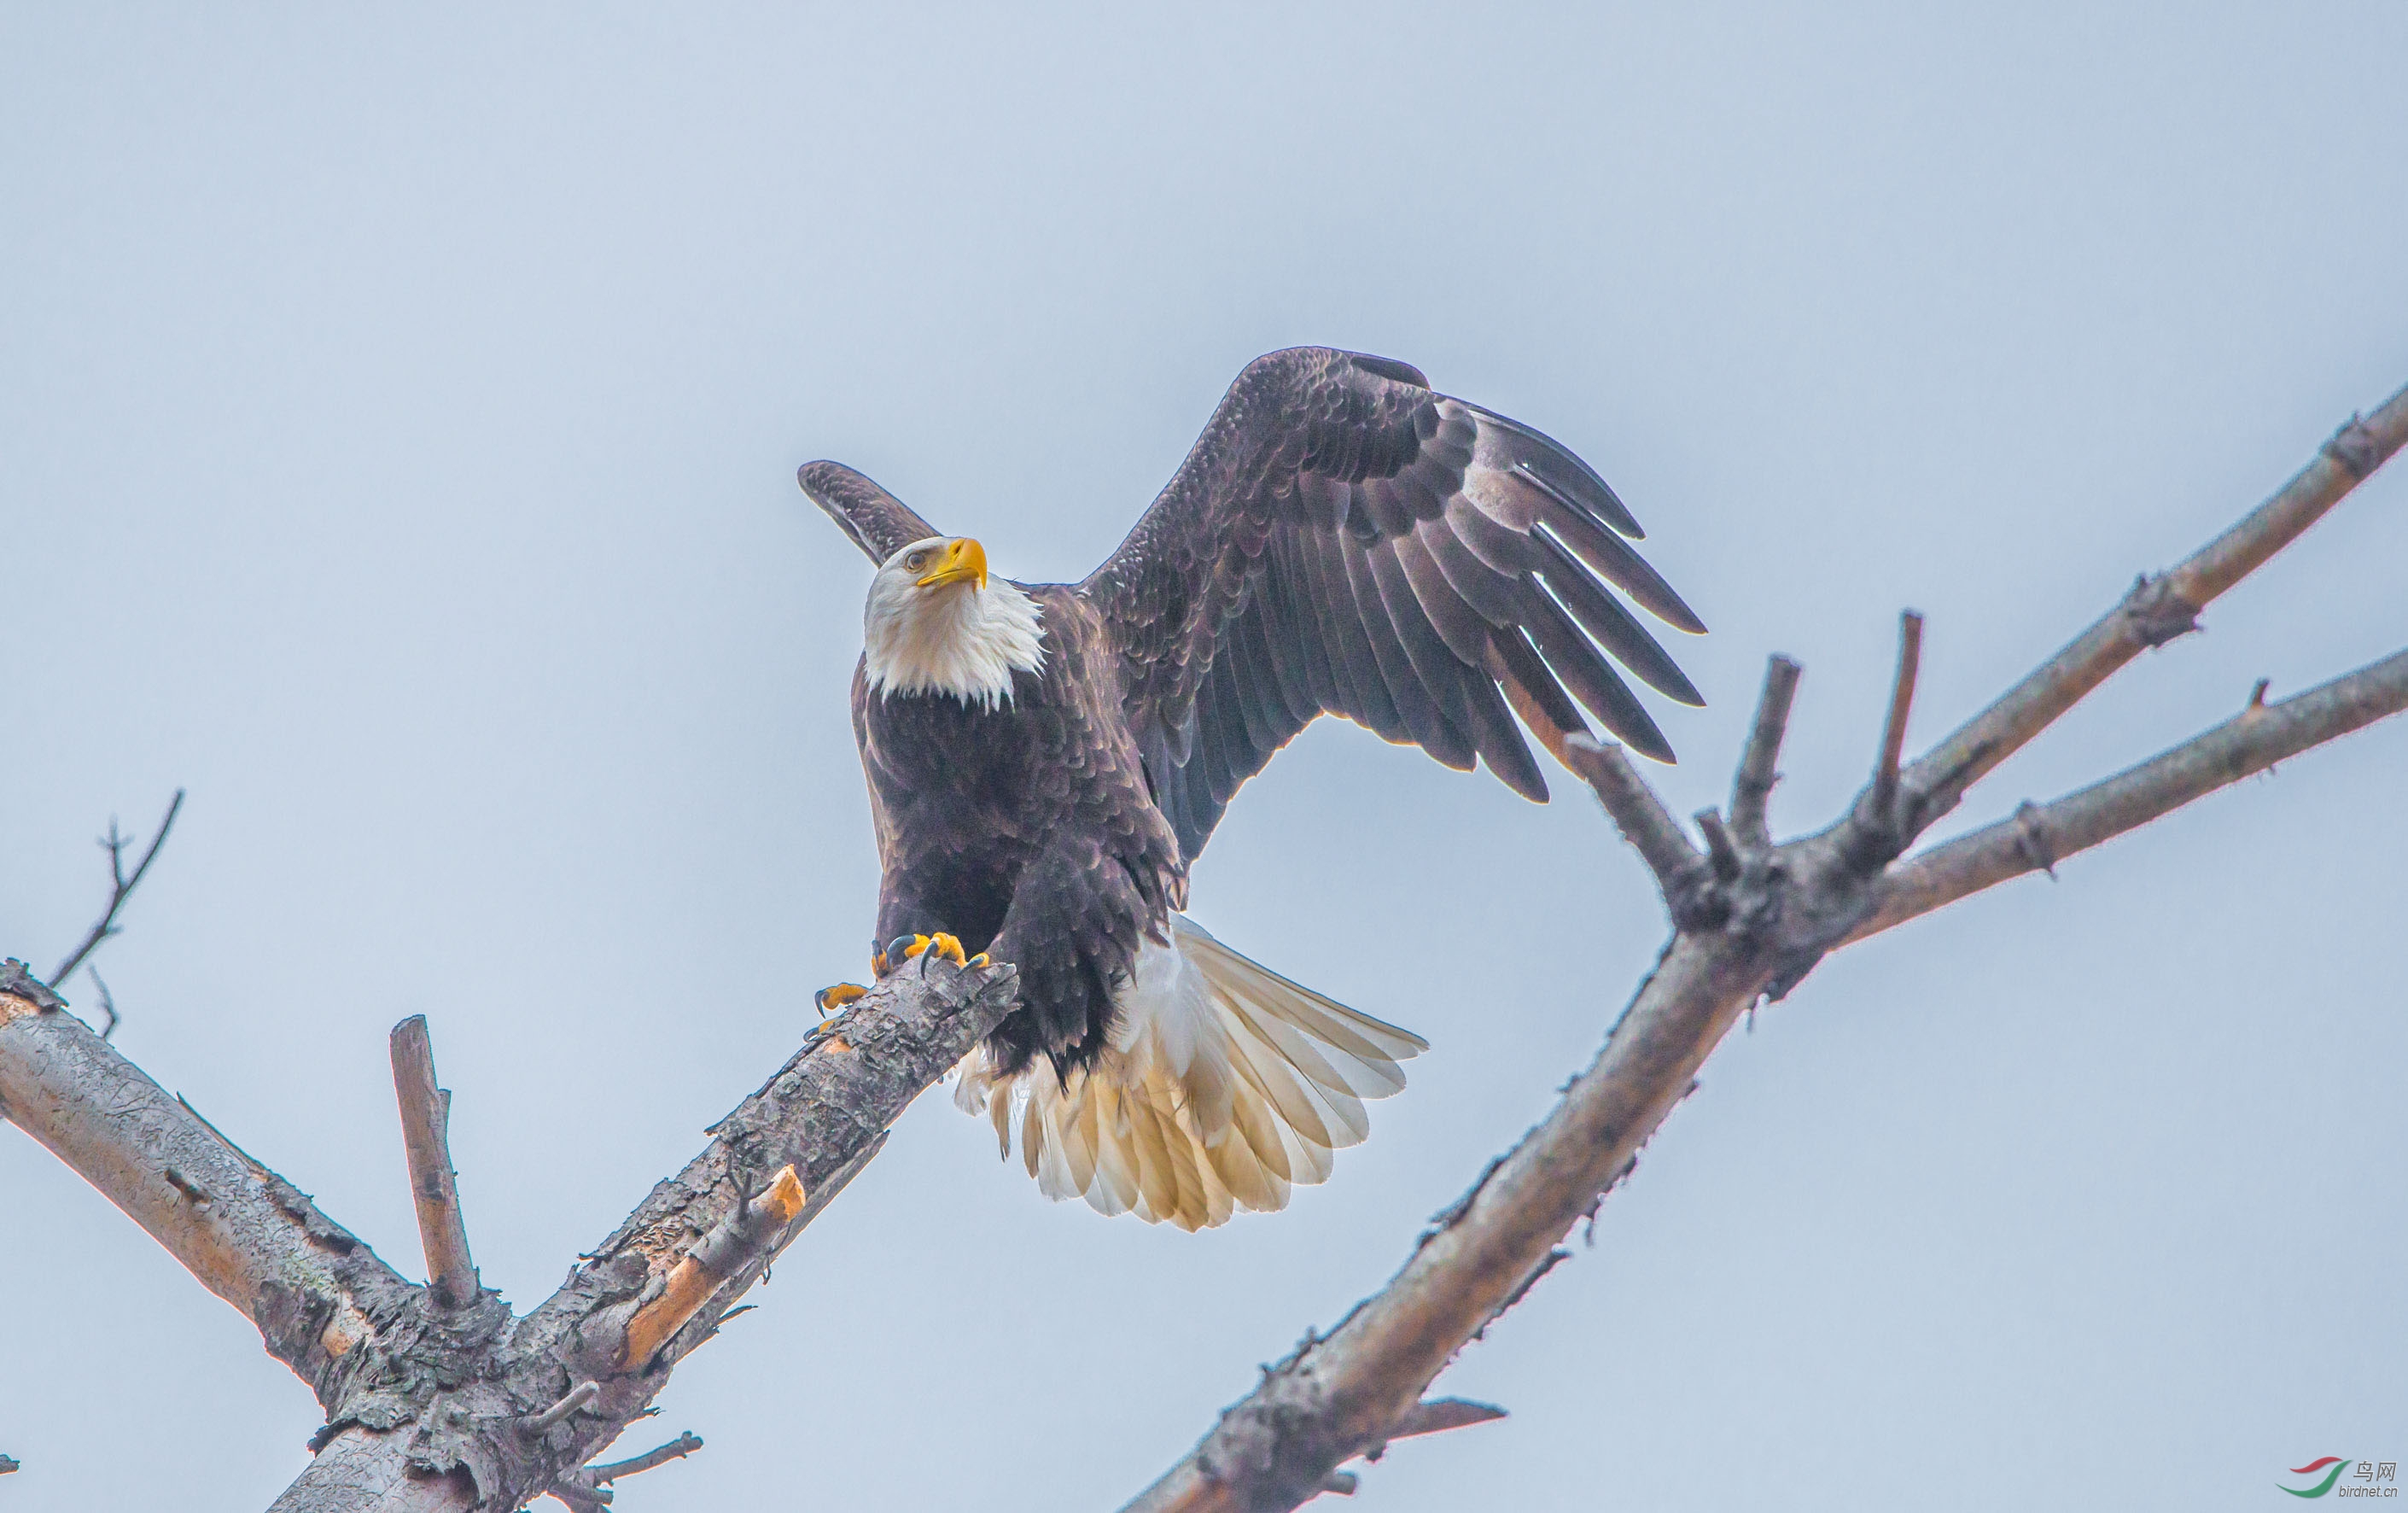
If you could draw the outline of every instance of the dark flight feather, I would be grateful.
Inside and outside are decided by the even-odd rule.
[[[1111,558],[1079,586],[1121,665],[1125,713],[1148,761],[1203,762],[1209,776],[1172,817],[1185,857],[1195,858],[1236,788],[1293,736],[1289,721],[1332,712],[1461,769],[1482,759],[1516,791],[1541,798],[1545,782],[1508,711],[1519,711],[1550,748],[1584,727],[1574,699],[1634,750],[1668,761],[1671,749],[1608,657],[1672,699],[1698,702],[1695,687],[1612,590],[1668,623],[1695,633],[1703,623],[1627,543],[1644,535],[1627,506],[1587,463],[1535,428],[1434,391],[1406,364],[1325,349],[1296,349],[1261,357],[1240,376],[1179,471]]]
[[[1074,591],[1093,611],[1098,659],[1117,664],[1120,703],[1154,799],[1192,862],[1237,789],[1317,714],[1331,712],[1461,770],[1482,759],[1517,792],[1542,798],[1545,781],[1506,713],[1510,705],[1552,747],[1584,726],[1574,700],[1634,750],[1669,762],[1671,748],[1608,657],[1672,700],[1701,703],[1697,688],[1613,591],[1678,629],[1701,633],[1704,624],[1628,543],[1644,536],[1626,504],[1584,460],[1534,427],[1431,390],[1418,371],[1403,362],[1303,347],[1257,358],[1237,380],[1178,472],[1112,555]],[[898,499],[848,467],[822,461],[800,469],[802,486],[874,561],[939,532]]]

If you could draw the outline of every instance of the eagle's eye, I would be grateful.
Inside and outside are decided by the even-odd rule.
[[[924,549],[910,554],[904,560],[904,566],[908,570],[917,571],[924,568],[930,554],[927,550]]]

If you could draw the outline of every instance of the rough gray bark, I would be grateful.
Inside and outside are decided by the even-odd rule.
[[[1892,863],[1969,788],[2142,652],[2196,628],[2199,611],[2312,525],[2408,439],[2408,388],[2370,417],[2351,420],[2278,494],[2169,573],[2141,579],[2120,604],[1916,763],[1899,765],[1920,654],[1920,616],[1904,616],[1898,674],[1873,775],[1848,813],[1823,831],[1774,845],[1765,814],[1799,669],[1774,657],[1733,785],[1731,827],[1711,809],[1698,816],[1702,854],[1618,748],[1573,741],[1564,753],[1656,874],[1675,928],[1671,941],[1591,1063],[1541,1122],[1421,1235],[1401,1271],[1322,1338],[1312,1334],[1125,1513],[1282,1513],[1340,1485],[1337,1466],[1357,1454],[1376,1458],[1448,1362],[1563,1257],[1557,1242],[1612,1191],[1733,1023],[1762,997],[1783,997],[1831,949],[2028,868],[2005,866],[2014,839],[1985,831],[1893,872]],[[2187,744],[2071,799],[2038,833],[2061,837],[2062,855],[2133,827],[2276,760],[2408,705],[2408,652],[2279,706],[2259,706]]]
[[[712,1129],[713,1139],[681,1173],[659,1183],[621,1227],[578,1263],[559,1291],[522,1319],[488,1290],[452,1308],[399,1276],[274,1173],[247,1157],[66,1013],[61,1000],[12,960],[0,977],[0,1108],[149,1230],[186,1268],[253,1319],[272,1351],[313,1385],[327,1416],[314,1462],[274,1506],[280,1513],[447,1513],[515,1508],[550,1490],[580,1509],[600,1504],[600,1482],[655,1463],[652,1455],[598,1469],[585,1463],[635,1419],[767,1266],[875,1154],[893,1120],[1010,1011],[1016,975],[1008,965],[964,971],[925,957],[812,1032],[786,1065]],[[624,1361],[629,1326],[706,1238],[713,1263],[706,1298],[647,1360]],[[767,1233],[736,1218],[790,1165],[809,1193],[796,1212]],[[695,1448],[681,1439],[661,1456]]]
[[[253,1160],[100,1039],[17,961],[0,967],[0,1111],[90,1181],[177,1258],[206,1287],[244,1313],[260,1331],[268,1351],[308,1382],[322,1405],[337,1400],[365,1344],[387,1321],[408,1312],[416,1290],[289,1183]]]

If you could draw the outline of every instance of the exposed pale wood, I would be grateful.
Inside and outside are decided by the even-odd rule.
[[[747,1262],[770,1251],[805,1206],[805,1191],[790,1163],[778,1172],[767,1191],[740,1205],[686,1253],[667,1275],[661,1294],[640,1308],[628,1322],[619,1362],[621,1369],[640,1369],[649,1364],[660,1347],[697,1313],[715,1290]]]
[[[438,1088],[425,1016],[414,1015],[396,1025],[390,1035],[390,1053],[412,1193],[431,1291],[437,1304],[454,1308],[476,1299],[480,1289],[467,1241],[448,1141],[449,1092]]]
[[[1008,965],[966,971],[926,957],[876,987],[843,1014],[816,1026],[785,1066],[714,1127],[710,1144],[679,1174],[659,1183],[616,1232],[580,1261],[565,1286],[484,1347],[482,1376],[441,1400],[441,1416],[430,1419],[434,1400],[408,1399],[418,1412],[385,1433],[345,1430],[329,1448],[342,1463],[331,1474],[311,1470],[293,1490],[321,1500],[289,1504],[290,1513],[469,1513],[480,1493],[512,1506],[558,1483],[572,1500],[593,1501],[586,1461],[648,1408],[678,1362],[703,1342],[777,1256],[877,1154],[895,1117],[996,1025],[1013,1001],[1015,973]],[[638,1334],[630,1349],[631,1325],[675,1285],[682,1295],[673,1326],[655,1343]],[[528,1430],[588,1380],[596,1391],[538,1434]],[[442,1474],[376,1482],[382,1467],[403,1463]],[[729,1221],[750,1199],[759,1227]],[[698,1250],[709,1252],[680,1285],[674,1275]]]

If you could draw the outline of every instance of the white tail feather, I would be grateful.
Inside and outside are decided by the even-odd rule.
[[[1007,1160],[1017,1138],[1024,1165],[1050,1199],[1080,1197],[1106,1216],[1127,1213],[1190,1231],[1225,1222],[1236,1212],[1283,1208],[1293,1186],[1323,1182],[1333,1169],[1333,1150],[1361,1143],[1369,1129],[1362,1101],[1388,1096],[1405,1086],[1399,1063],[1427,1047],[1420,1037],[1335,1002],[1239,955],[1183,915],[1172,915],[1169,945],[1146,943],[1118,1000],[1119,1019],[1110,1044],[1094,1066],[1060,1080],[1043,1059],[1014,1076],[997,1076],[982,1046],[962,1060],[954,1097],[959,1107],[989,1117]]]

